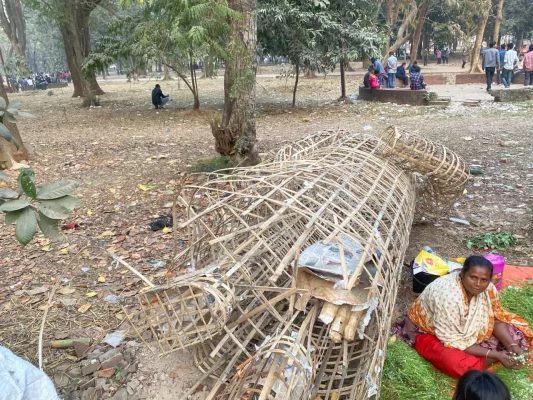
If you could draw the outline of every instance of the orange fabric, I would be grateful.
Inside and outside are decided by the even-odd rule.
[[[522,286],[529,280],[533,280],[533,267],[529,266],[515,266],[506,264],[504,268],[503,281],[503,287],[514,286]]]

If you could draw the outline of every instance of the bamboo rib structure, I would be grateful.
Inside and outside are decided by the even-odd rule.
[[[138,332],[151,328],[157,346],[165,353],[189,347],[199,368],[218,380],[206,399],[236,400],[253,399],[363,399],[379,393],[382,366],[393,312],[402,265],[415,212],[416,191],[413,170],[420,174],[427,164],[405,164],[407,149],[372,136],[340,131],[325,131],[285,145],[265,162],[253,167],[232,169],[230,173],[214,173],[205,184],[186,186],[179,201],[187,207],[187,219],[181,226],[188,234],[188,246],[174,258],[175,268],[193,271],[191,275],[139,296],[143,312],[135,326]],[[447,185],[451,183],[433,167],[430,172]]]

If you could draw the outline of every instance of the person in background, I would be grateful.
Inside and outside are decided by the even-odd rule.
[[[423,50],[423,65],[426,66],[428,65],[429,51],[427,48]]]
[[[487,91],[491,90],[493,79],[496,69],[500,69],[500,59],[499,52],[496,47],[495,49],[496,43],[492,41],[489,45],[489,49],[484,52],[482,64],[482,68],[486,75],[487,85]]]
[[[406,64],[404,61],[397,69],[396,76],[396,78],[401,79],[403,83],[403,87],[406,87],[408,84],[409,83],[405,68]]]
[[[380,87],[379,79],[377,75],[375,70],[372,70],[370,75],[369,76],[369,81],[370,89],[373,90],[379,89]]]
[[[386,75],[385,70],[381,62],[374,58],[371,58],[371,61],[374,66],[375,73],[378,77],[380,85],[384,85],[384,80]]]
[[[505,44],[502,44],[500,50],[499,49],[500,67],[497,71],[497,84],[499,85],[504,82],[502,82],[502,69],[504,62],[506,52],[507,52]]]
[[[518,60],[518,62],[513,72],[513,81],[522,74],[524,73],[523,69],[523,65],[524,55],[522,54],[520,54]]]
[[[523,55],[524,54],[525,55],[528,51],[528,46],[525,44],[524,44],[521,51]]]
[[[437,49],[436,54],[437,60],[437,64],[440,65],[442,60],[442,53],[440,49]]]
[[[410,75],[411,84],[410,85],[411,90],[421,90],[426,88],[426,85],[423,80],[423,76],[420,71],[421,71],[421,69],[418,65],[414,67],[414,71]]]
[[[394,55],[394,52],[389,52],[389,57],[387,60],[388,83],[388,88],[395,88],[395,84],[397,68],[397,59]]]
[[[523,64],[523,68],[525,76],[524,82],[524,86],[526,86],[533,85],[533,45],[532,43],[529,47],[529,51],[525,54]]]
[[[159,84],[156,84],[152,92],[152,103],[155,107],[156,109],[161,108],[163,108],[169,100],[169,96],[168,95],[164,95]]]
[[[411,74],[415,72],[415,68],[418,67],[418,64],[416,60],[415,60],[411,66],[410,66],[409,70],[409,74]]]
[[[491,372],[483,371],[471,370],[461,377],[457,385],[455,393],[452,400],[511,400],[510,392],[501,379]]]
[[[370,88],[370,75],[374,73],[374,69],[373,65],[370,65],[368,68],[368,72],[366,73],[364,77],[363,84],[365,88]]]
[[[504,59],[502,70],[502,81],[505,87],[508,88],[512,85],[513,71],[518,63],[518,57],[517,52],[513,49],[514,45],[512,42],[507,45],[507,50]]]
[[[443,55],[443,64],[444,64],[448,65],[449,63],[450,52],[449,48],[446,48]]]
[[[467,62],[468,54],[467,50],[465,48],[462,53],[462,67],[460,68],[464,69]]]

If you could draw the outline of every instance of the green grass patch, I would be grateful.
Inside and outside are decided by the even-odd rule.
[[[190,168],[190,172],[195,173],[203,173],[201,172],[207,173],[217,171],[223,169],[231,168],[232,166],[231,158],[227,156],[218,156],[203,160],[200,160]]]
[[[452,395],[455,384],[454,380],[436,370],[413,349],[403,342],[397,341],[387,347],[387,357],[384,365],[380,400],[450,400]],[[530,375],[533,374],[531,367],[525,367],[519,370],[510,370],[500,366],[495,372],[504,382],[509,389],[513,400],[533,400],[533,384],[530,379]],[[533,287],[529,286],[522,288],[508,288],[502,291],[500,296],[503,307],[507,310],[521,316],[533,326]]]

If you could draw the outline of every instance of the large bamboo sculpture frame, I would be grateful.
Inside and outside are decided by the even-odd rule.
[[[188,247],[174,258],[176,268],[193,270],[194,279],[179,280],[141,300],[143,311],[137,329],[149,327],[156,337],[158,346],[164,353],[191,347],[198,367],[218,380],[207,399],[237,400],[246,398],[269,399],[363,399],[378,394],[381,372],[402,265],[415,212],[415,187],[411,169],[403,170],[397,160],[402,159],[399,145],[393,154],[387,142],[372,136],[336,131],[316,134],[285,146],[265,162],[254,167],[233,169],[230,174],[215,174],[203,185],[186,187],[179,200],[187,209],[188,220],[181,225],[189,234]],[[339,271],[334,288],[350,293],[365,293],[365,304],[336,306],[300,284],[304,271],[300,262],[302,253],[317,243],[332,244],[340,254]],[[157,310],[150,309],[151,297],[157,295],[161,301]],[[347,243],[357,243],[359,258]],[[329,322],[322,317],[332,309],[333,313]],[[312,372],[302,366],[313,360]],[[168,325],[174,328],[172,335],[166,333]],[[347,258],[356,259],[349,268]],[[287,366],[297,365],[288,372]]]

